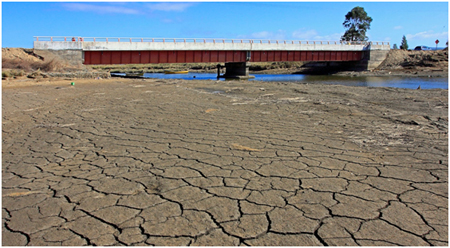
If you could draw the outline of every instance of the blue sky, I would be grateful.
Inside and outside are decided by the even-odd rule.
[[[434,40],[440,39],[439,47],[444,47],[448,39],[448,2],[322,2],[85,2],[12,2],[2,1],[2,47],[17,47],[32,48],[34,36],[126,37],[163,38],[218,38],[329,41],[339,40],[345,29],[342,24],[344,22],[346,13],[356,6],[363,7],[373,20],[368,35],[370,41],[389,41],[392,47],[394,43],[400,46],[402,35],[406,36],[410,48],[420,45],[435,46]]]

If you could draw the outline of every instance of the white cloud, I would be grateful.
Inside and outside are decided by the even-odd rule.
[[[72,11],[83,11],[101,13],[101,14],[110,13],[132,14],[141,14],[142,12],[138,10],[121,6],[102,5],[85,3],[61,3],[62,6],[66,9]]]
[[[157,11],[172,11],[181,12],[194,5],[193,3],[156,3],[154,4],[147,4],[147,6],[150,10]]]
[[[181,12],[196,4],[194,3],[150,3],[142,5],[141,4],[131,3],[111,2],[113,3],[100,3],[96,4],[88,3],[61,3],[61,6],[67,10],[73,11],[77,11],[92,12],[103,14],[109,13],[132,14],[145,14],[146,12],[153,11],[177,12]]]
[[[412,34],[407,34],[406,37],[408,40],[412,40],[417,39],[417,40],[424,39],[435,38],[439,39],[448,38],[448,32],[435,33],[433,30],[429,30],[431,31],[418,32],[420,33]]]

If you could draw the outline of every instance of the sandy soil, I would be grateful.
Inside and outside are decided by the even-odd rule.
[[[2,245],[31,246],[131,245],[292,246],[333,245],[337,246],[448,245],[448,90],[419,90],[238,81],[197,81],[112,78],[107,80],[71,80],[26,81],[4,82],[2,86]]]
[[[2,59],[13,59],[29,61],[36,62],[42,61],[42,58],[32,54],[33,49],[13,48],[2,48]]]

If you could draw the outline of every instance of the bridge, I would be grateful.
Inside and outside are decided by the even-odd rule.
[[[46,50],[70,56],[86,65],[129,64],[174,63],[225,63],[227,77],[247,77],[250,62],[304,61],[311,62],[353,62],[364,69],[372,69],[379,65],[385,58],[390,46],[388,42],[360,42],[326,41],[263,40],[244,39],[178,38],[105,38],[83,37],[59,37],[39,36],[34,39],[34,50]]]

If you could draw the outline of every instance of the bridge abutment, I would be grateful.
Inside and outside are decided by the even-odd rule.
[[[40,56],[44,57],[46,61],[50,61],[54,59],[61,61],[63,61],[71,65],[78,66],[84,65],[83,64],[84,60],[83,59],[83,52],[80,48],[80,50],[50,50],[38,49],[34,49],[33,51]]]
[[[389,50],[370,50],[365,53],[364,59],[359,62],[359,66],[361,66],[363,70],[373,70],[377,68],[386,58],[389,52]]]

